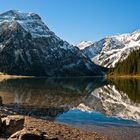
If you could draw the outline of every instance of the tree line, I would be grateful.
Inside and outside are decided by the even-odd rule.
[[[135,51],[134,51],[131,53],[130,54],[124,61],[118,62],[115,67],[115,68],[109,70],[109,74],[113,73],[111,74],[125,75],[123,74],[128,75],[139,75],[140,73],[140,49]]]

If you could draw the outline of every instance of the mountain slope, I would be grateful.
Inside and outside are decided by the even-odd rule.
[[[0,71],[6,73],[10,74],[23,75],[48,76],[82,76],[99,75],[103,74],[100,67],[92,63],[90,59],[85,56],[78,48],[71,45],[65,41],[62,40],[58,37],[43,23],[41,19],[37,14],[31,13],[22,13],[19,11],[14,10],[10,10],[0,15]]]
[[[140,73],[140,49],[138,50],[137,50],[133,52],[130,54],[129,55],[126,59],[121,62],[119,62],[117,63],[115,68],[114,69],[110,69],[109,75],[115,74],[120,75],[124,74],[127,75],[139,75]]]
[[[82,49],[83,47],[82,52],[94,62],[99,65],[110,68],[115,67],[116,63],[122,61],[127,58],[129,54],[135,50],[139,49],[140,47],[140,30],[138,30],[134,32],[129,34],[124,34],[120,35],[110,36],[106,37],[99,41],[91,43],[91,41],[87,46],[87,42],[84,47],[83,43],[84,45],[84,42],[82,42]],[[81,48],[81,46],[79,43],[78,47]]]

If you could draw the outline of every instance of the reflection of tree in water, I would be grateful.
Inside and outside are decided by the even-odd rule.
[[[110,84],[111,82],[111,84],[115,84],[116,87],[118,91],[122,91],[128,95],[130,99],[137,103],[140,103],[140,79],[114,79],[116,80],[111,80]]]

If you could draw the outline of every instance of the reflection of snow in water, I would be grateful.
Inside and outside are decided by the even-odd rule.
[[[94,111],[94,110],[82,103],[80,104],[79,104],[77,108],[73,108],[74,110],[77,109],[81,110],[83,112],[89,112],[90,113]]]
[[[14,103],[21,104],[23,103],[23,99],[25,95],[26,94],[22,92],[22,94],[18,94],[16,91],[15,94]]]
[[[119,92],[114,85],[106,85],[108,86],[101,87],[97,89],[94,90],[91,95],[85,102],[84,105],[81,106],[81,103],[77,108],[79,109],[83,111],[83,110],[87,111],[90,110],[89,108],[93,109],[96,111],[98,111],[110,116],[114,116],[119,117],[123,119],[127,119],[134,120],[138,122],[140,122],[140,103],[135,103],[129,98],[127,94],[123,92]],[[88,107],[88,110],[87,109]]]
[[[15,93],[14,103],[18,104],[22,104],[28,102],[29,102],[32,97],[31,91],[29,89],[27,94],[27,92],[21,91],[21,94],[19,94],[19,93],[15,91],[14,93]],[[25,99],[25,97],[26,97],[26,98]]]

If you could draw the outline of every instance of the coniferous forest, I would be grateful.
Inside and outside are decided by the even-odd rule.
[[[120,62],[117,63],[115,68],[113,69],[111,69],[109,70],[109,74],[113,74],[124,75],[124,74],[127,75],[140,75],[140,48],[139,50],[133,51],[124,61]]]

